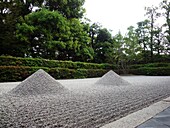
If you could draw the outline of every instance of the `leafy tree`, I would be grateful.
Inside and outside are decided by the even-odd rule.
[[[98,23],[94,23],[90,26],[89,35],[91,39],[91,45],[93,49],[95,46],[95,44],[96,38],[99,32],[99,29],[101,29],[101,27]]]
[[[51,33],[48,25],[48,21],[42,28],[44,28],[44,30],[39,33],[41,34],[37,35],[34,34],[36,33],[42,29],[38,28],[37,30],[37,26],[36,21],[31,23],[27,21],[29,19],[30,21],[34,18],[30,19],[31,16],[25,16],[32,13],[34,7],[39,7],[37,8],[42,9],[43,7],[47,8],[50,8],[53,12],[57,10],[59,11],[56,13],[60,13],[63,14],[59,17],[63,16],[70,19],[73,18],[80,18],[83,16],[84,10],[82,6],[84,4],[84,0],[61,0],[63,1],[55,0],[4,0],[0,0],[0,27],[2,31],[0,33],[0,37],[1,41],[0,46],[0,55],[5,54],[16,56],[24,56],[26,51],[28,55],[28,49],[30,52],[30,48],[26,49],[26,41],[19,42],[16,38],[16,30],[17,32],[17,37],[21,39],[26,39],[25,35],[29,35],[25,33],[27,32],[25,31],[32,31],[35,33],[30,37],[29,42],[33,37],[37,37],[32,41],[30,42],[40,42],[40,36],[41,35],[46,35],[41,40],[43,43],[43,40],[56,40],[57,36],[52,34],[52,35],[46,33]],[[18,22],[19,24],[19,19],[24,19],[22,20],[23,24],[22,25],[21,20],[20,21],[20,25],[17,25],[17,28],[16,25]],[[52,42],[54,43],[49,43],[52,44],[58,44],[58,42]],[[44,17],[44,19],[48,20],[49,16],[48,18]],[[27,30],[24,30],[24,24],[25,26]],[[43,19],[41,15],[39,19]],[[45,27],[47,27],[47,30],[45,31]],[[34,50],[33,49],[32,53],[36,51]],[[37,50],[42,48],[36,48]],[[37,51],[37,57],[39,53]],[[33,23],[33,26],[29,26],[32,24]],[[38,38],[38,41],[34,41],[37,39]],[[37,17],[33,14],[34,16],[32,17]],[[23,31],[23,37],[22,35],[21,37],[22,33]],[[67,35],[67,32],[64,34]],[[42,16],[46,16],[48,15],[44,15]],[[66,27],[68,23],[66,23]],[[34,48],[35,49],[33,45],[32,48]],[[52,54],[50,53],[48,52],[48,54]],[[55,28],[52,29],[55,30]],[[55,18],[54,21],[55,23]]]
[[[127,59],[126,61],[125,46],[124,48],[125,44],[125,41],[123,36],[120,31],[119,33],[115,35],[113,40],[114,42],[113,41],[114,45],[113,43],[114,47],[109,51],[111,51],[111,55],[109,56],[112,56],[115,61],[118,68],[126,70],[124,69],[128,68],[126,66]]]
[[[82,18],[85,11],[86,10],[82,7],[84,4],[85,0],[45,0],[45,6],[48,7],[51,11],[56,10],[60,12],[61,14],[69,19],[72,18]]]
[[[15,25],[18,19],[19,13],[20,12],[17,7],[18,2],[17,0],[9,1],[5,0],[1,0],[0,3],[0,29],[1,27],[0,36],[0,55],[4,54],[7,55],[23,56],[22,49],[22,48],[17,42],[15,36],[15,32],[16,28]],[[16,4],[13,3],[15,2]]]
[[[18,6],[19,11],[20,9],[20,15],[23,17],[28,14],[32,12],[33,12],[33,8],[36,7],[37,7],[41,8],[44,2],[44,0],[20,0]]]
[[[70,33],[69,37],[69,41],[66,45],[66,48],[61,55],[62,55],[62,59],[64,55],[67,55],[66,59],[70,59],[74,61],[82,61],[93,60],[93,55],[94,53],[92,48],[90,48],[90,39],[87,32],[84,29],[84,24],[81,24],[79,20],[74,18],[73,18],[69,20]]]
[[[167,28],[166,29],[165,33],[167,41],[165,41],[167,46],[166,49],[166,51],[170,53],[170,47],[169,49],[170,45],[170,2],[167,0],[163,0],[160,5],[160,7],[164,10],[163,15],[165,17],[166,21],[163,26]]]
[[[151,56],[151,60],[152,60],[154,48],[153,49],[154,45],[154,25],[155,21],[160,15],[161,14],[157,12],[158,8],[158,7],[151,6],[153,7],[148,7],[144,8],[146,9],[146,15],[148,16],[150,23],[150,43],[149,41],[150,45],[150,52],[151,50],[150,54]]]
[[[135,30],[138,37],[138,42],[143,48],[144,52],[148,49],[149,37],[149,21],[147,20],[143,20],[145,21],[138,22],[137,25],[138,26],[136,30]]]
[[[16,38],[16,32],[15,34],[17,27],[16,29],[16,24],[17,24],[20,17],[20,16],[24,16],[23,17],[31,12],[34,5],[37,5],[37,3],[43,0],[30,1],[32,0],[0,0],[0,29],[1,27],[0,36],[0,41],[1,39],[0,48],[0,55],[4,54],[7,55],[20,56],[24,57],[24,50],[25,46],[19,43]]]
[[[69,39],[69,26],[66,19],[60,14],[57,11],[53,12],[49,11],[45,9],[43,9],[40,11],[29,14],[23,18],[21,23],[17,24],[17,37],[23,44],[27,46],[25,50],[27,51],[26,54],[28,56],[36,57],[51,58],[55,59],[57,55],[59,50],[64,48],[66,47],[66,43]]]
[[[66,60],[83,61],[92,60],[93,58],[93,50],[89,48],[88,44],[90,41],[88,35],[84,29],[83,23],[82,25],[79,20],[74,18],[70,19],[69,21],[64,17],[57,11],[50,11],[46,9],[42,9],[42,10],[29,14],[22,19],[22,23],[18,24],[17,36],[23,44],[27,45],[27,52],[26,56],[38,57],[55,59]]]
[[[164,45],[163,43],[164,35],[162,29],[162,27],[156,27],[154,31],[154,39],[155,45],[154,43],[155,49],[155,53],[156,51],[159,56],[160,54],[164,49]]]
[[[107,42],[111,41],[112,37],[111,33],[105,28],[101,29],[100,28],[96,39],[96,43],[101,42],[102,42],[109,41]]]
[[[122,49],[124,44],[124,40],[122,35],[119,31],[119,33],[115,35],[112,41],[112,42],[109,43],[110,45],[108,49],[107,50],[106,55],[105,53],[106,58],[106,62],[111,63],[115,64],[113,63],[119,64],[120,60],[123,58],[121,58],[123,51],[122,53],[123,49]]]
[[[129,26],[131,27],[128,27],[128,32],[124,39],[125,43],[124,47],[125,53],[127,57],[127,61],[128,63],[137,61],[137,53],[138,55],[141,51],[141,47],[138,42],[138,37],[136,32],[135,31],[134,27],[133,26]]]
[[[138,37],[138,42],[142,48],[144,50],[142,50],[140,55],[141,59],[142,60],[147,63],[147,62],[151,59],[147,57],[150,57],[150,52],[148,52],[148,50],[150,46],[150,22],[149,20],[145,20],[137,23],[138,26],[136,30],[136,33]]]
[[[98,35],[97,35],[94,48],[95,54],[95,62],[101,63],[106,62],[105,59],[106,61],[106,57],[105,55],[110,46],[112,41],[112,37],[110,32],[105,28],[101,29],[99,29]]]

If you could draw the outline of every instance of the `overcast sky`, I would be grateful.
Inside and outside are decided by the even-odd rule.
[[[111,29],[113,34],[117,34],[119,30],[124,34],[126,31],[127,27],[132,26],[130,25],[135,26],[137,22],[142,21],[145,19],[144,16],[145,12],[144,8],[150,6],[155,5],[157,6],[163,0],[86,0],[84,6],[86,10],[86,17],[90,19],[93,22],[97,22],[101,23],[102,26],[108,28],[106,29]]]

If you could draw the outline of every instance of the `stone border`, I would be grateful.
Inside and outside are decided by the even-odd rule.
[[[154,116],[160,112],[164,110],[170,106],[170,97],[169,97],[165,99],[156,103],[155,103],[152,105],[146,108],[143,108],[143,109],[133,113],[116,121],[110,123],[105,125],[102,127],[100,128],[134,128],[143,123]]]

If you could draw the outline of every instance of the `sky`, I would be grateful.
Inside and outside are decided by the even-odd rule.
[[[113,35],[118,33],[119,31],[123,34],[125,34],[128,27],[131,26],[136,26],[136,23],[142,21],[146,19],[144,15],[145,13],[145,12],[144,8],[147,7],[154,5],[158,6],[159,4],[162,0],[86,0],[84,6],[84,7],[86,10],[86,12],[85,17],[86,17],[91,20],[92,23],[97,22],[101,24],[104,28],[111,29]]]

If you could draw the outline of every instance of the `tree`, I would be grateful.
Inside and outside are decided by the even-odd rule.
[[[58,11],[64,16],[69,19],[72,18],[82,18],[85,11],[86,10],[82,7],[84,4],[85,0],[45,0],[45,6],[51,10],[52,11],[56,10]]]
[[[15,35],[16,35],[16,24],[18,23],[20,16],[24,17],[26,15],[32,12],[32,10],[33,6],[38,4],[40,1],[41,3],[44,1],[40,0],[33,0],[35,1],[29,0],[0,0],[0,29],[1,27],[0,36],[0,41],[1,39],[0,48],[0,55],[4,54],[7,55],[20,56],[24,57],[24,50],[23,50],[25,46],[24,46],[18,42]]]
[[[170,53],[170,49],[168,47],[170,47],[170,2],[167,1],[169,0],[163,0],[160,5],[163,10],[164,10],[163,15],[165,17],[166,21],[164,24],[164,27],[166,27],[166,31],[165,32],[166,38],[168,42],[167,41],[167,51],[168,49]]]
[[[146,15],[148,16],[150,23],[150,50],[151,60],[152,60],[153,55],[153,51],[154,47],[153,49],[154,43],[154,25],[155,21],[160,15],[161,14],[157,12],[158,8],[158,7],[151,6],[153,7],[148,7],[144,8],[146,9]]]
[[[164,49],[164,45],[162,44],[164,36],[163,32],[162,31],[162,27],[155,27],[154,34],[155,50],[155,53],[156,51],[159,56],[160,54]]]
[[[25,29],[29,29],[26,31],[32,31],[30,30],[34,28],[27,22],[27,19],[29,19],[27,15],[32,13],[34,8],[34,7],[38,7],[40,11],[43,8],[47,8],[51,9],[51,12],[57,11],[58,14],[59,12],[63,16],[69,19],[76,18],[80,18],[83,16],[84,10],[82,6],[84,4],[84,0],[57,0],[0,0],[0,26],[2,31],[0,33],[0,37],[1,41],[0,46],[0,55],[4,54],[16,56],[20,56],[24,57],[26,51],[23,50],[27,50],[25,43],[21,42],[16,39],[16,31],[20,33],[23,32],[23,35],[26,34],[23,26],[25,25]],[[44,32],[44,33],[48,39],[44,39],[47,40],[52,40],[49,38],[54,38],[50,36],[54,36],[56,39],[55,35],[48,36],[46,35],[48,32],[46,33],[45,29],[43,30],[45,31],[40,32],[41,34],[35,36],[39,36]],[[15,25],[19,23],[19,19],[23,19],[23,23],[20,27]],[[38,26],[35,21],[33,26],[37,29],[36,25]],[[44,24],[43,28],[44,28],[49,26]],[[40,15],[40,19],[44,19],[43,18]],[[45,20],[49,18],[44,17]],[[40,39],[37,41],[35,42],[40,42]],[[49,30],[50,31],[48,27],[47,31]],[[38,29],[35,30],[38,31]],[[24,36],[22,37],[21,35],[22,39]],[[43,39],[45,38],[44,36]],[[35,48],[38,49],[40,48]]]
[[[89,35],[91,39],[91,45],[93,49],[95,45],[96,38],[99,32],[99,29],[101,29],[101,27],[98,23],[94,23],[90,26]]]
[[[131,27],[128,27],[128,32],[124,38],[125,44],[124,43],[124,48],[125,54],[127,59],[125,60],[129,63],[138,61],[137,60],[137,56],[141,51],[141,47],[138,42],[138,37],[136,32],[135,31],[133,26],[129,26]]]
[[[116,64],[119,69],[125,69],[123,70],[124,72],[127,67],[126,62],[128,61],[126,61],[125,46],[124,48],[125,44],[125,41],[123,36],[120,31],[119,33],[115,35],[113,41],[114,41],[113,43],[114,47],[110,50],[112,54],[110,55],[114,58],[112,59],[115,60]]]
[[[112,36],[110,32],[105,28],[101,29],[100,28],[96,39],[96,43],[101,42],[105,42],[106,41],[110,42],[112,38]]]
[[[38,57],[54,59],[79,61],[83,61],[92,60],[93,58],[93,49],[90,49],[89,46],[90,39],[83,26],[78,19],[73,18],[69,20],[68,20],[64,17],[57,11],[50,11],[46,9],[42,9],[42,10],[29,14],[23,18],[21,23],[16,26],[18,27],[17,34],[17,38],[28,48],[24,49],[27,50],[26,54],[27,56]]]
[[[137,23],[138,26],[136,30],[135,30],[138,37],[138,42],[143,48],[144,52],[148,49],[149,35],[149,21],[147,20],[142,21]]]
[[[17,23],[20,11],[17,7],[18,3],[18,1],[16,0],[10,1],[12,0],[6,1],[8,0],[1,0],[0,3],[0,29],[1,27],[0,36],[0,55],[8,55],[23,56],[22,49],[22,47],[18,44],[16,39],[15,36],[15,31],[16,29],[15,24]],[[14,4],[15,3],[17,4]]]
[[[150,52],[149,54],[148,50],[150,46],[150,22],[149,20],[145,20],[137,23],[138,26],[136,30],[135,30],[138,37],[138,42],[142,48],[141,55],[141,60],[144,60],[145,63],[149,61],[150,59]]]
[[[81,21],[77,20],[79,19],[73,18],[69,20],[70,33],[69,37],[69,41],[67,42],[65,51],[63,51],[62,55],[62,59],[64,55],[67,55],[67,59],[69,60],[78,61],[88,61],[93,60],[93,55],[94,53],[92,48],[90,48],[90,39],[87,32],[84,29],[85,25],[79,22]]]
[[[26,46],[25,53],[27,56],[38,57],[49,58],[54,59],[57,57],[59,50],[60,50],[66,47],[66,43],[69,39],[69,25],[67,22],[66,18],[65,18],[60,14],[57,11],[53,12],[49,11],[45,9],[40,10],[40,11],[29,14],[22,19],[21,23],[18,23],[17,26],[17,37],[20,41],[22,43]]]
[[[106,62],[106,58],[105,54],[106,54],[108,50],[111,45],[112,39],[111,33],[105,28],[101,29],[99,29],[98,35],[97,35],[94,47],[95,55],[95,62],[99,63],[103,63]]]
[[[109,46],[106,53],[105,54],[106,58],[106,62],[119,65],[119,63],[122,58],[123,48],[122,50],[124,43],[124,39],[121,33],[120,32],[114,36],[112,40],[113,41],[109,43]]]

